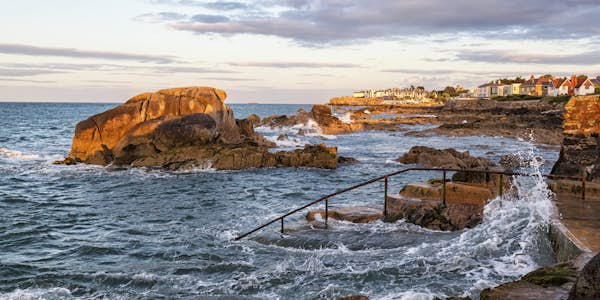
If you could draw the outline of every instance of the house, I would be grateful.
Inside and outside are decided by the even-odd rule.
[[[363,91],[356,91],[358,92],[354,92],[353,95],[354,98],[366,98],[366,93]]]
[[[600,93],[600,76],[598,76],[595,78],[589,80],[594,84],[595,90],[596,93]]]
[[[525,95],[536,95],[536,81],[534,76],[532,75],[530,79],[521,84],[520,89],[520,94]]]
[[[480,98],[491,98],[499,96],[507,96],[512,95],[512,86],[504,84],[499,80],[484,84],[480,86],[476,89],[476,96]]]
[[[553,96],[568,95],[569,95],[571,90],[572,90],[571,85],[571,80],[565,77],[563,78],[554,78],[553,81],[553,87],[551,91],[549,91],[549,95]]]
[[[595,87],[591,80],[588,78],[584,78],[586,79],[582,80],[573,75],[572,79],[571,79],[574,92],[574,95],[585,95],[594,94],[595,92]]]
[[[550,94],[554,88],[554,83],[552,78],[544,76],[536,79],[535,76],[532,75],[529,80],[521,84],[520,90],[520,94],[534,96],[546,96]]]
[[[512,83],[511,86],[511,95],[519,95],[521,92],[521,83]]]

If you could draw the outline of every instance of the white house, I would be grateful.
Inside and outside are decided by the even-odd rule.
[[[577,83],[574,87],[574,91],[575,95],[586,95],[593,94],[595,93],[595,89],[594,85],[590,79],[588,78],[587,78],[581,82],[577,82]]]

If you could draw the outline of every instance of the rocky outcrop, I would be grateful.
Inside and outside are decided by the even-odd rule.
[[[584,266],[576,280],[575,284],[571,290],[569,296],[569,300],[588,299],[600,299],[600,254],[597,254]]]
[[[487,300],[524,299],[567,299],[569,291],[575,281],[577,272],[576,268],[568,263],[548,267],[544,267],[527,274],[523,278],[519,280],[503,284],[497,287],[484,289],[480,294],[480,300]]]
[[[285,127],[291,127],[300,124],[307,125],[312,119],[318,126],[322,134],[344,134],[363,129],[363,124],[350,124],[342,122],[341,120],[333,115],[331,106],[327,105],[318,104],[313,106],[310,112],[307,112],[302,109],[298,110],[295,115],[275,115],[263,118],[260,124],[263,126],[268,126],[272,128]]]
[[[212,125],[219,134],[219,139],[226,143],[238,143],[240,138],[235,121],[232,110],[223,104],[227,94],[221,90],[205,87],[195,87],[193,88],[181,88],[162,90],[155,93],[143,93],[132,98],[125,103],[107,111],[93,116],[77,124],[69,157],[73,159],[96,164],[108,164],[108,151],[113,149],[121,140],[133,130],[140,134],[153,129],[162,121],[191,114],[200,113],[205,114],[214,120]]]
[[[507,191],[511,184],[508,176],[504,177],[501,182],[499,175],[474,172],[460,172],[453,173],[451,180],[445,183],[440,179],[434,179],[427,182],[419,182],[407,184],[398,195],[388,195],[388,219],[404,219],[408,222],[416,224],[430,229],[451,231],[474,227],[482,221],[484,208],[487,203],[498,195],[502,183],[502,191]],[[440,150],[422,146],[415,146],[398,160],[403,163],[414,164],[428,168],[466,169],[504,171],[491,161],[485,158],[471,156],[468,151],[460,152],[453,149]]]
[[[461,169],[485,169],[495,165],[493,162],[485,158],[472,157],[468,151],[460,152],[452,148],[441,150],[425,146],[413,146],[410,150],[397,160],[398,161],[404,164],[417,164],[426,168],[438,168]]]
[[[526,299],[538,299],[583,300],[600,299],[600,253],[591,258],[592,253],[584,253],[578,257],[567,262],[539,268],[525,275],[521,278],[517,280],[499,285],[499,286],[482,290],[480,294],[480,299],[485,300]]]
[[[600,182],[600,96],[586,96],[572,97],[565,107],[564,120],[564,138],[561,147],[561,151],[558,160],[554,166],[551,173],[557,175],[580,177],[585,173],[589,180]]]
[[[364,105],[370,106],[383,105],[384,101],[380,99],[374,98],[357,98],[350,96],[346,96],[342,97],[331,98],[329,104],[333,105],[342,106],[366,106]]]
[[[381,208],[366,206],[352,206],[350,207],[345,207],[341,208],[329,209],[327,212],[328,217],[332,219],[352,222],[355,223],[367,223],[381,219],[382,219],[383,215]],[[319,215],[321,219],[325,219],[325,210],[314,210],[308,212],[306,217],[307,221],[311,222],[316,220],[316,216]]]
[[[472,228],[479,224],[482,220],[483,210],[483,204],[479,205],[474,204],[456,203],[443,205],[441,201],[437,200],[397,197],[390,196],[388,199],[388,212],[387,221],[395,221],[403,218],[406,222],[418,225],[422,227],[434,230],[451,231],[460,230],[466,228]]]
[[[63,163],[81,162],[104,165],[111,163],[115,165],[129,165],[143,167],[162,167],[172,169],[195,167],[212,167],[216,169],[238,169],[285,166],[297,167],[337,168],[337,150],[323,145],[310,146],[292,151],[282,151],[273,153],[267,150],[275,145],[256,132],[253,123],[257,121],[257,116],[253,116],[249,119],[236,120],[231,109],[224,104],[226,93],[218,89],[201,87],[190,87],[164,90],[153,93],[145,93],[132,98],[122,105],[91,117],[77,124],[70,154]]]

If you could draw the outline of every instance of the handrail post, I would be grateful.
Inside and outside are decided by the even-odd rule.
[[[284,219],[283,217],[279,220],[281,220],[281,226],[280,230],[281,234],[284,234]]]
[[[446,203],[446,171],[444,168],[443,172],[443,176],[442,193],[442,198],[443,204],[445,207]]]
[[[499,174],[499,181],[498,194],[501,198],[503,195],[503,174]]]
[[[329,198],[326,198],[325,201],[325,227],[327,230],[328,226],[328,202]]]
[[[387,217],[388,196],[388,178],[386,175],[384,178],[384,217]]]
[[[585,198],[586,181],[587,173],[585,167],[583,170],[582,183],[582,199],[584,202]]]

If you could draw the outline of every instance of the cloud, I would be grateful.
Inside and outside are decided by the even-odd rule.
[[[159,63],[172,63],[176,61],[174,57],[170,56],[160,56],[128,53],[104,51],[82,50],[71,48],[63,48],[41,47],[31,45],[15,44],[0,43],[0,53],[4,54],[34,56],[52,56],[78,58],[93,58],[111,60],[124,60]]]
[[[215,1],[217,2],[213,2],[205,3],[203,6],[206,8],[217,10],[229,10],[246,9],[250,6],[244,3],[229,1]]]
[[[187,15],[179,13],[173,12],[160,12],[156,13],[148,13],[139,15],[133,18],[134,22],[135,21],[150,23],[159,23],[167,21],[181,20],[187,18]]]
[[[350,63],[330,63],[308,62],[230,62],[228,65],[238,67],[249,67],[272,68],[359,68],[363,67],[362,65]]]
[[[600,18],[595,17],[600,13],[600,6],[597,1],[587,0],[573,0],[553,1],[539,0],[519,1],[469,0],[454,1],[450,4],[444,0],[399,1],[377,0],[367,0],[352,1],[348,0],[326,1],[312,0],[266,1],[255,1],[251,7],[224,2],[201,3],[197,1],[160,1],[166,2],[216,8],[235,7],[240,12],[229,12],[228,21],[219,23],[198,19],[191,19],[169,23],[170,28],[204,34],[208,33],[225,35],[238,34],[251,34],[277,36],[298,41],[305,44],[331,43],[333,42],[378,39],[393,37],[426,35],[439,33],[446,34],[469,33],[496,39],[517,39],[521,38],[536,39],[589,38],[600,36]],[[266,14],[255,13],[258,8],[266,12]]]
[[[8,76],[19,76],[18,74],[24,74],[20,76],[29,76],[42,74],[61,73],[68,73],[80,71],[106,72],[129,71],[135,71],[129,74],[137,74],[134,72],[141,72],[137,75],[146,75],[153,76],[157,74],[163,75],[177,73],[206,74],[233,74],[240,73],[232,70],[217,69],[206,67],[199,67],[184,65],[166,65],[142,66],[132,66],[109,64],[78,64],[56,63],[38,63],[34,64],[16,63],[2,63],[0,66],[0,76],[3,69]]]
[[[202,7],[214,10],[234,10],[247,9],[251,7],[251,6],[245,3],[233,1],[217,1],[211,2],[192,0],[155,0],[150,2],[157,4],[172,5],[186,6],[197,7]]]
[[[222,23],[230,21],[228,17],[218,15],[198,14],[197,14],[190,18],[192,22],[209,23],[211,24],[216,23]]]
[[[210,80],[227,81],[239,82],[246,81],[257,81],[256,79],[250,78],[241,78],[223,77],[204,77],[200,79],[206,80]]]
[[[598,50],[590,51],[577,54],[557,54],[535,53],[523,53],[511,51],[490,50],[488,51],[464,51],[457,54],[455,59],[475,62],[498,63],[538,64],[565,65],[596,65],[600,64],[600,51]]]
[[[41,80],[24,79],[12,78],[4,77],[0,77],[0,82],[18,82],[37,83],[54,83],[57,81]]]
[[[31,68],[29,69],[7,68],[0,68],[0,76],[21,77],[33,76],[40,75],[50,74],[65,73],[61,71],[50,70],[46,69],[35,69]]]
[[[240,73],[232,70],[215,69],[203,67],[183,66],[160,66],[152,68],[157,72],[164,73],[196,73],[219,74],[227,74]]]

